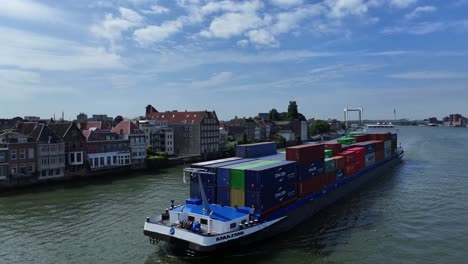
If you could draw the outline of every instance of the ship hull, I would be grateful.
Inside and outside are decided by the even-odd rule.
[[[270,221],[277,220],[277,222],[259,231],[231,240],[214,245],[206,246],[179,239],[160,233],[145,230],[144,234],[155,239],[166,242],[169,250],[177,255],[196,257],[221,254],[227,251],[233,251],[240,248],[244,248],[257,242],[268,239],[288,231],[300,224],[311,218],[320,211],[352,193],[369,181],[382,175],[389,169],[400,164],[403,153],[392,158],[372,168],[372,169],[354,177],[341,185],[334,188],[329,188],[320,193],[301,199],[284,209],[279,211],[272,215],[265,218],[265,220]],[[278,221],[278,217],[283,219]]]

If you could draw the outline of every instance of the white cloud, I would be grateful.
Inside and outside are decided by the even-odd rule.
[[[237,45],[244,48],[245,47],[247,47],[249,43],[249,41],[245,39],[243,39],[238,41],[237,40]]]
[[[0,5],[0,17],[6,17],[14,19],[27,20],[31,21],[46,22],[54,22],[58,21],[63,20],[63,13],[57,9],[29,0],[12,0],[10,1],[3,1]]]
[[[405,17],[407,19],[414,19],[425,13],[431,13],[436,11],[437,9],[436,7],[432,6],[422,6],[415,8],[412,12],[408,13]]]
[[[367,13],[368,9],[368,3],[363,1],[364,0],[328,0],[324,3],[326,3],[330,9],[329,17],[339,18],[350,15],[355,15],[359,16],[364,14]]]
[[[168,13],[171,11],[167,8],[162,6],[156,5],[152,5],[150,8],[150,10],[146,10],[142,11],[143,13],[148,14],[161,14]]]
[[[191,88],[195,88],[199,89],[200,88],[204,88],[215,87],[230,81],[233,79],[233,74],[230,72],[222,72],[215,74],[208,79],[207,80],[199,81],[195,81],[191,82],[188,86]]]
[[[273,35],[268,31],[264,29],[254,29],[256,30],[251,30],[246,34],[249,38],[250,42],[255,44],[258,46],[265,46],[276,47],[279,45],[277,41]]]
[[[275,34],[286,33],[300,26],[299,25],[304,19],[319,16],[324,10],[321,5],[310,5],[304,7],[296,8],[294,11],[278,13],[275,17],[276,21],[271,29]]]
[[[141,15],[130,9],[119,7],[120,17],[115,17],[111,14],[106,14],[104,20],[98,24],[94,24],[91,28],[91,32],[98,36],[109,40],[113,42],[122,38],[122,33],[126,31],[136,27],[140,25],[144,19]]]
[[[383,33],[389,34],[396,33],[404,33],[418,35],[423,35],[428,34],[439,31],[442,31],[448,28],[448,24],[440,22],[422,22],[424,23],[420,23],[412,25],[404,26],[390,27],[383,29]]]
[[[210,25],[209,29],[201,32],[200,35],[207,37],[211,37],[224,38],[226,39],[243,34],[247,30],[255,28],[262,24],[262,20],[254,13],[227,13],[215,18],[214,18]]]
[[[419,0],[390,0],[390,4],[396,7],[401,8],[405,8],[416,3]]]
[[[147,46],[156,43],[164,41],[172,35],[178,32],[182,29],[183,25],[180,20],[174,20],[172,21],[168,21],[164,22],[160,25],[151,25],[135,30],[133,36],[136,41],[143,46]]]
[[[292,7],[293,6],[297,6],[303,4],[303,0],[271,0],[272,3],[277,6],[284,8]]]
[[[421,71],[419,72],[412,72],[396,74],[389,75],[390,78],[405,79],[421,80],[430,79],[467,79],[468,77],[468,72],[456,72],[434,71]]]
[[[56,38],[19,30],[3,27],[0,26],[0,36],[9,36],[0,42],[0,67],[15,67],[21,69],[32,69],[58,71],[80,70],[91,69],[109,69],[124,68],[120,57],[106,51],[102,48],[97,48],[88,46],[72,41]]]

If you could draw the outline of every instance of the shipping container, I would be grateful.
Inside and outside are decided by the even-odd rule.
[[[386,140],[388,141],[384,141],[384,149],[387,150],[391,150],[392,142],[391,140]]]
[[[286,148],[286,160],[293,161],[295,161],[300,164],[305,163],[306,163],[317,160],[323,160],[325,157],[324,149],[324,145],[322,144],[309,144],[305,145],[302,145],[290,147]]]
[[[318,175],[304,180],[299,183],[299,196],[303,197],[304,196],[308,194],[316,192],[321,190],[323,187],[324,177],[326,177],[322,174],[323,175]]]
[[[362,147],[365,148],[366,152],[366,154],[373,153],[374,153],[376,149],[375,148],[376,146],[374,141],[365,141],[367,142],[362,142],[354,144],[354,146],[358,147]]]
[[[296,164],[298,181],[299,180],[300,181],[313,177],[324,174],[324,169],[325,163],[324,165],[324,160],[319,160],[317,161],[313,161],[306,163],[300,164]]]
[[[296,163],[292,161],[284,161],[257,167],[245,170],[245,190],[254,191],[258,191],[262,190],[275,188],[283,185],[287,182],[297,182],[296,167]]]
[[[272,160],[285,161],[286,159],[286,154],[284,153],[280,153],[272,155],[271,155],[259,157],[256,159],[265,160]]]
[[[259,191],[245,191],[245,206],[249,207],[254,208],[256,212],[260,213],[264,213],[270,211],[275,208],[282,206],[291,201],[297,199],[298,195],[297,184],[296,182],[290,182],[272,189],[263,189]]]
[[[342,152],[342,144],[340,143],[325,143],[324,145],[324,149],[326,150],[330,150],[332,151],[332,155],[336,155],[341,152]]]
[[[325,186],[329,186],[335,184],[336,182],[336,171],[332,172],[330,172],[325,174],[325,181],[324,179]]]
[[[230,206],[233,207],[238,207],[245,206],[245,192],[244,190],[231,188],[230,191]]]
[[[354,156],[355,153],[352,151],[346,151],[339,153],[338,156],[342,156],[344,159],[344,161],[345,165],[353,163],[355,159]]]
[[[375,160],[376,156],[375,153],[369,153],[371,154],[366,154],[366,167],[373,165],[375,163],[376,159]]]
[[[190,168],[203,168],[207,166],[216,164],[220,163],[224,163],[239,160],[241,160],[241,158],[237,157],[230,157],[232,158],[228,158],[215,160],[200,162],[191,164]]]
[[[356,142],[363,142],[368,140],[368,135],[366,134],[362,134],[360,135],[351,135],[351,137],[356,139]]]
[[[343,156],[334,156],[336,157],[332,157],[336,160],[336,169],[339,170],[343,170],[345,166],[345,161]]]
[[[217,204],[225,206],[230,206],[231,202],[230,203],[231,199],[230,188],[218,187],[217,190],[217,195],[216,200],[217,198]]]
[[[339,143],[346,145],[348,145],[353,144],[357,142],[355,138],[338,138],[336,141]]]
[[[246,170],[277,163],[280,163],[280,161],[274,160],[258,160],[258,162],[256,163],[241,166],[237,167],[231,168],[229,172],[230,180],[230,187],[233,188],[245,190],[245,174]]]
[[[355,173],[355,164],[353,163],[348,164],[346,165],[344,171],[345,175],[346,176],[344,177],[349,176]]]
[[[277,153],[277,150],[276,143],[272,142],[261,142],[263,143],[259,143],[240,145],[236,146],[236,155],[237,157],[248,158],[254,158],[264,156],[273,155]]]
[[[377,140],[381,141],[390,140],[392,139],[392,134],[389,132],[385,133],[375,133],[369,134],[369,139],[372,140]]]
[[[204,187],[204,191],[208,200],[209,203],[215,203],[217,202],[216,195],[216,191],[217,193],[216,187],[208,186],[202,186]],[[202,199],[201,193],[200,191],[200,187],[198,183],[191,183],[190,186],[190,198],[195,198]]]
[[[380,150],[382,151],[376,151],[376,162],[381,161],[383,161],[385,158],[385,154],[384,150]]]
[[[325,173],[335,172],[336,170],[336,160],[333,158],[328,158],[326,159],[325,160]]]
[[[329,158],[333,157],[333,152],[330,150],[326,150],[324,151],[325,153],[325,158]]]
[[[230,170],[234,168],[252,164],[256,164],[262,161],[256,160],[251,160],[249,161],[221,167],[217,168],[217,187],[222,187],[229,188],[231,187]]]
[[[203,173],[200,173],[204,186],[217,186],[217,182],[218,178],[217,176],[218,172],[218,168],[223,167],[239,164],[248,162],[255,161],[254,159],[246,159],[236,158],[230,161],[216,162],[212,161],[208,162],[196,163],[191,165],[192,169],[193,168],[203,169],[211,173],[215,173],[215,175]],[[194,173],[190,173],[190,182],[198,183],[198,175]],[[228,160],[227,158],[222,160]],[[203,165],[205,163],[208,165]]]
[[[378,151],[383,151],[385,148],[384,141],[378,140],[372,140],[374,141],[369,141],[375,144],[375,149],[376,153]]]

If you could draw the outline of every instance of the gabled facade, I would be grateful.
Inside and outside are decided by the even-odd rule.
[[[46,180],[59,178],[63,178],[65,175],[65,145],[63,139],[57,135],[45,124],[41,124],[38,123],[33,131],[30,135],[36,140],[37,146],[36,145],[37,150],[38,180]]]
[[[142,169],[146,167],[146,149],[147,143],[146,145],[145,135],[142,130],[141,130],[132,122],[128,120],[125,120],[116,125],[111,131],[119,135],[119,139],[124,139],[129,141],[130,155],[132,168],[137,169]]]
[[[166,121],[154,120],[140,120],[138,123],[140,128],[145,135],[145,141],[147,146],[152,145],[155,152],[165,152],[170,155],[174,155],[174,129],[168,126]]]
[[[37,181],[37,151],[35,139],[28,135],[17,132],[7,132],[0,135],[0,161],[0,176],[3,180],[13,184],[18,184],[29,183]]]
[[[107,130],[92,129],[94,130],[89,130],[81,131],[86,138],[86,151],[89,168],[92,172],[97,171],[123,168],[131,165],[129,144],[129,140],[119,138],[118,134],[112,132]]]
[[[5,182],[9,179],[9,175],[8,156],[8,145],[1,142],[0,143],[0,183]]]
[[[65,146],[65,176],[82,176],[86,175],[87,171],[86,164],[86,139],[81,132],[76,123],[62,123],[48,124],[49,128],[53,130],[55,134],[63,138]]]
[[[156,111],[152,106],[147,106],[145,118],[155,120],[164,121],[168,122],[168,126],[174,129],[174,135],[175,155],[204,155],[218,153],[219,149],[219,122],[216,113],[213,111],[208,111],[160,112]]]

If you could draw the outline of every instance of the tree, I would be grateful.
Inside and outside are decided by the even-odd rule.
[[[273,121],[279,121],[279,115],[278,111],[274,108],[270,110],[269,115],[269,119]]]
[[[276,135],[275,136],[274,141],[276,142],[279,147],[285,147],[286,145],[286,140],[282,135],[278,134]]]
[[[146,152],[148,156],[150,156],[154,155],[154,149],[153,145],[148,145],[146,149]]]
[[[248,142],[247,136],[244,132],[242,140],[242,144],[247,144]]]
[[[123,121],[123,117],[119,115],[115,117],[113,123],[114,127],[115,126],[121,122]]]
[[[291,120],[298,119],[298,107],[295,101],[290,101],[289,103],[287,115],[288,120]]]
[[[312,126],[311,127],[311,133],[314,135],[319,135],[330,132],[331,131],[331,127],[330,124],[325,121],[321,120],[316,120]]]

